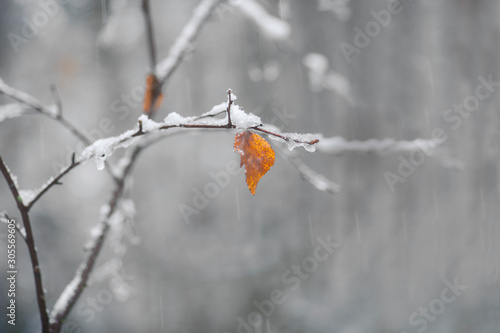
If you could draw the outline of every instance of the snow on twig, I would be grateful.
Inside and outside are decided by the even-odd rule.
[[[79,295],[85,286],[98,254],[104,242],[105,237],[109,229],[109,224],[105,218],[92,233],[92,238],[87,247],[87,255],[78,268],[74,277],[71,281],[65,288],[57,300],[50,314],[50,321],[51,325],[56,325],[60,323],[60,319],[65,317],[76,301]]]
[[[325,138],[321,138],[316,148],[317,148],[318,152],[334,155],[339,155],[347,153],[354,153],[363,154],[372,153],[380,155],[385,155],[397,153],[410,153],[416,151],[422,150],[429,155],[433,154],[435,150],[442,142],[431,140],[419,139],[408,141],[399,141],[394,139],[388,138],[380,140],[376,139],[370,139],[363,141],[353,140],[355,141],[349,141],[342,137],[336,136],[335,137]]]
[[[328,138],[322,138],[316,147],[318,152],[329,154],[336,156],[349,153],[360,154],[375,154],[383,156],[391,154],[409,154],[420,151],[429,156],[436,157],[443,167],[457,171],[462,171],[465,167],[463,162],[451,156],[447,149],[441,146],[445,141],[441,139],[417,139],[408,141],[404,140],[399,141],[391,138],[381,139],[383,140],[370,139],[363,141],[349,141],[341,137],[336,136]]]
[[[286,143],[290,150],[300,146],[309,151],[314,151],[314,146],[318,141],[317,136],[310,134],[284,133],[280,133],[278,129],[270,125],[263,125],[261,119],[257,116],[251,113],[245,113],[238,105],[232,104],[231,109],[232,124],[229,124],[227,114],[225,118],[213,118],[207,119],[200,117],[184,117],[174,112],[170,113],[162,122],[157,122],[147,117],[147,115],[141,115],[138,120],[138,129],[129,130],[118,136],[104,139],[98,140],[86,148],[78,158],[76,162],[81,163],[93,157],[99,170],[103,170],[105,160],[110,156],[119,148],[125,148],[134,143],[135,138],[146,134],[155,133],[173,128],[208,129],[232,129],[247,130],[249,129],[267,134],[271,138]],[[221,103],[213,108],[208,114],[212,112],[220,112]]]
[[[130,172],[135,156],[127,166],[117,184],[112,197],[108,204],[101,209],[101,222],[91,230],[91,237],[85,247],[86,251],[86,255],[78,268],[74,277],[61,294],[55,304],[53,309],[50,314],[50,322],[52,327],[60,327],[75,303],[85,288],[88,282],[91,273],[111,226],[110,222],[113,218],[115,213],[118,209],[124,189],[126,179]],[[136,148],[134,151],[138,151]]]
[[[13,104],[9,104],[0,106],[0,123],[8,119],[16,118],[28,113],[28,108],[24,105],[20,103],[11,103]]]

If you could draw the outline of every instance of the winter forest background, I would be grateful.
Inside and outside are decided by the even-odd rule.
[[[243,171],[230,175],[230,179],[205,206],[187,217],[179,207],[192,206],[198,192],[240,158],[233,150],[234,130],[185,131],[162,140],[144,151],[135,165],[121,207],[124,218],[115,220],[86,288],[66,320],[63,332],[378,332],[500,332],[499,118],[500,44],[500,1],[483,0],[280,0],[244,1],[218,4],[187,56],[163,87],[164,101],[155,118],[159,121],[173,111],[185,116],[197,116],[226,101],[228,87],[238,96],[236,104],[286,132],[321,133],[325,137],[341,137],[362,147],[359,151],[308,152],[299,147],[288,157],[274,140],[276,163],[260,182],[254,197],[247,189]],[[149,65],[144,21],[139,0],[61,1],[49,8],[44,0],[0,0],[0,76],[5,84],[32,95],[45,105],[55,104],[51,84],[57,88],[65,118],[93,139],[115,136],[137,126]],[[71,171],[32,208],[31,217],[49,309],[53,306],[82,260],[86,243],[114,189],[109,176],[91,161]],[[56,121],[31,110],[10,120],[13,110],[4,106],[17,101],[0,94],[0,154],[24,190],[37,188],[71,160],[71,154],[85,145]],[[0,298],[2,313],[0,332],[40,332],[40,322],[30,261],[24,241],[17,237],[17,325],[6,323],[7,284],[2,277]],[[151,1],[158,60],[164,59],[199,1]],[[364,147],[383,143],[366,139],[429,140],[437,134],[442,139],[436,147],[411,156],[418,166],[411,166],[409,152],[388,149],[365,153]],[[296,159],[341,187],[337,194],[318,190],[298,172]],[[0,209],[18,222],[22,221],[4,177],[0,181]],[[324,261],[313,260],[317,247],[329,239],[337,245]],[[23,35],[24,25],[42,12],[49,19],[28,36]],[[7,228],[0,226],[0,267],[6,267]],[[116,163],[126,150],[121,148],[109,160]],[[9,32],[24,38],[14,45]]]

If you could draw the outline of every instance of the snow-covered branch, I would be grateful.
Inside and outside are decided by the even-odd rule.
[[[116,212],[124,191],[126,180],[132,169],[134,163],[141,150],[136,148],[117,183],[111,199],[107,205],[101,211],[102,216],[101,221],[91,232],[91,237],[86,246],[86,255],[79,266],[75,275],[69,284],[65,288],[56,302],[50,314],[50,324],[54,331],[60,331],[62,324],[86,286],[89,278],[98,256],[101,250],[107,235],[110,229],[110,221]]]
[[[381,139],[383,140],[371,139],[360,141],[357,140],[349,141],[342,137],[335,136],[328,138],[321,138],[316,148],[318,152],[329,154],[336,156],[344,154],[375,154],[383,156],[394,154],[409,154],[419,152],[423,152],[425,155],[434,157],[440,162],[443,167],[458,171],[464,170],[464,166],[463,162],[451,156],[447,149],[441,145],[446,141],[442,138],[428,139],[417,139],[408,141],[404,140],[399,141],[391,138]]]
[[[168,56],[157,64],[155,71],[156,76],[159,80],[162,86],[180,64],[182,60],[188,52],[192,43],[197,37],[200,32],[203,25],[209,18],[215,7],[223,0],[202,0],[198,6],[194,9],[193,14],[190,20],[183,29],[173,45],[170,49]]]
[[[21,194],[21,196],[28,210],[31,209],[34,204],[54,185],[59,184],[60,179],[63,177],[80,163],[75,161],[75,155],[73,152],[71,163],[60,171],[60,173],[55,177],[50,177],[42,187],[37,190],[32,191],[24,190],[25,195]]]
[[[63,320],[67,315],[85,287],[90,274],[100,251],[102,247],[109,228],[108,218],[104,219],[92,232],[92,238],[87,247],[87,254],[86,256],[78,268],[74,277],[61,294],[57,300],[50,314],[50,325],[53,327],[57,327],[57,332],[59,330]]]
[[[10,103],[12,104],[8,104],[0,106],[0,123],[8,119],[16,118],[28,113],[29,109],[27,106],[20,103]]]
[[[174,112],[170,113],[162,122],[157,122],[150,119],[145,115],[141,115],[138,120],[138,128],[129,130],[118,136],[99,140],[87,147],[77,159],[78,164],[93,157],[99,170],[103,170],[105,160],[110,156],[119,148],[125,148],[134,143],[135,138],[148,134],[168,130],[173,128],[196,129],[227,129],[252,130],[267,134],[272,139],[285,143],[290,150],[300,146],[309,151],[314,151],[314,147],[318,142],[317,136],[311,134],[281,133],[276,127],[269,125],[264,125],[259,117],[250,113],[245,113],[238,105],[232,104],[230,111],[231,123],[229,123],[229,117],[221,118],[214,118],[206,119],[205,117],[220,111],[218,108],[227,107],[227,103],[223,103],[216,106],[210,111],[200,117],[183,117]]]
[[[397,153],[410,153],[416,151],[422,150],[430,155],[432,155],[435,150],[442,142],[433,140],[418,139],[409,141],[399,141],[394,139],[388,138],[380,140],[374,139],[370,139],[363,141],[353,140],[355,141],[349,141],[342,137],[336,136],[335,137],[321,138],[316,148],[318,152],[334,155],[341,155],[347,153],[369,154],[370,153],[381,155],[385,155]]]

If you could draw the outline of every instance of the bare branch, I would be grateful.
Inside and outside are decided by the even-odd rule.
[[[8,168],[0,155],[0,169],[10,189],[22,218],[23,223],[26,233],[26,242],[29,252],[34,276],[37,299],[41,322],[42,330],[43,333],[49,333],[49,323],[46,305],[41,272],[36,248],[27,207],[23,203],[16,184]]]
[[[149,0],[142,0],[142,8],[145,19],[147,36],[148,46],[150,61],[150,65],[153,70],[157,65],[156,57],[156,47],[154,38],[154,34],[151,14],[150,9],[150,4]]]
[[[232,128],[231,115],[231,106],[233,103],[232,99],[231,98],[231,93],[232,93],[231,89],[228,89],[227,92],[228,96],[227,109],[227,114],[228,122],[227,126],[228,128]]]

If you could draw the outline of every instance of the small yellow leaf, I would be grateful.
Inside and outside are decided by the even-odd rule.
[[[275,157],[275,153],[268,142],[259,135],[249,131],[245,131],[235,135],[234,151],[241,155],[240,168],[245,164],[246,181],[250,192],[254,195],[258,183],[262,176],[274,165]]]

